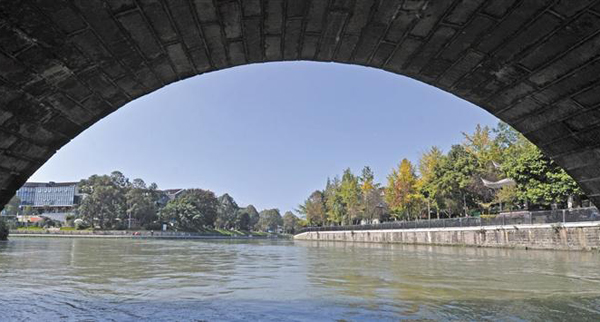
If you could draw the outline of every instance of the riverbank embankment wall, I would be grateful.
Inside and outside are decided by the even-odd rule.
[[[285,238],[289,238],[290,235],[273,234],[267,235],[230,235],[205,233],[171,232],[157,232],[143,231],[139,232],[129,231],[64,231],[38,230],[32,230],[26,231],[20,230],[10,231],[9,238],[16,237],[37,237],[60,238],[119,238],[142,239],[262,239]]]
[[[545,224],[502,226],[465,227],[414,229],[366,230],[306,232],[294,236],[294,240],[310,240],[354,242],[389,243],[435,245],[444,245],[533,249],[570,250],[600,250],[600,221],[590,222],[555,224]]]

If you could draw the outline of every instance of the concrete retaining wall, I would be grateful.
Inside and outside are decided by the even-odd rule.
[[[302,240],[342,241],[385,243],[419,244],[432,245],[451,245],[485,247],[519,248],[528,249],[581,250],[600,250],[600,222],[569,223],[558,225],[543,224],[539,225],[497,226],[454,228],[392,230],[340,231],[322,232],[308,232],[296,235],[293,239]]]

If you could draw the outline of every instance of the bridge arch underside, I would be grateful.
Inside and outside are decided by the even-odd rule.
[[[365,65],[408,76],[454,94],[487,110],[520,131],[571,174],[596,204],[600,205],[600,60],[600,1],[576,0],[383,0],[68,0],[2,0],[0,4],[0,204],[4,204],[24,182],[60,148],[89,126],[128,102],[173,82],[192,76],[233,66],[267,61],[308,60]]]

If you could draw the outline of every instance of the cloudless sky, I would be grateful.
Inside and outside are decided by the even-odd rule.
[[[252,203],[259,209],[278,207],[282,212],[295,209],[313,190],[323,188],[327,177],[339,176],[348,166],[358,175],[365,164],[371,166],[378,181],[384,183],[388,173],[405,157],[416,163],[423,152],[434,144],[447,151],[451,145],[463,141],[462,132],[472,132],[477,123],[493,126],[499,121],[486,111],[452,95],[412,79],[375,69],[341,64],[302,62],[288,62],[249,65],[201,75],[171,85],[131,102],[85,131],[64,147],[31,177],[30,181],[76,181],[94,174],[106,174],[118,169],[131,179],[140,177],[148,183],[156,182],[161,189],[194,187],[212,190],[218,195],[228,192],[241,207]]]

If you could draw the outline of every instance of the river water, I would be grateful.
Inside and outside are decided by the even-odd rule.
[[[600,254],[587,252],[565,252],[396,245],[308,242],[281,240],[222,241],[20,238],[14,237],[8,242],[0,244],[0,321],[6,321],[76,321],[85,320],[138,321],[142,320],[205,321],[237,320],[242,321],[353,321],[358,320],[379,321],[408,319],[431,320],[528,320],[545,321],[549,320],[600,321]]]

